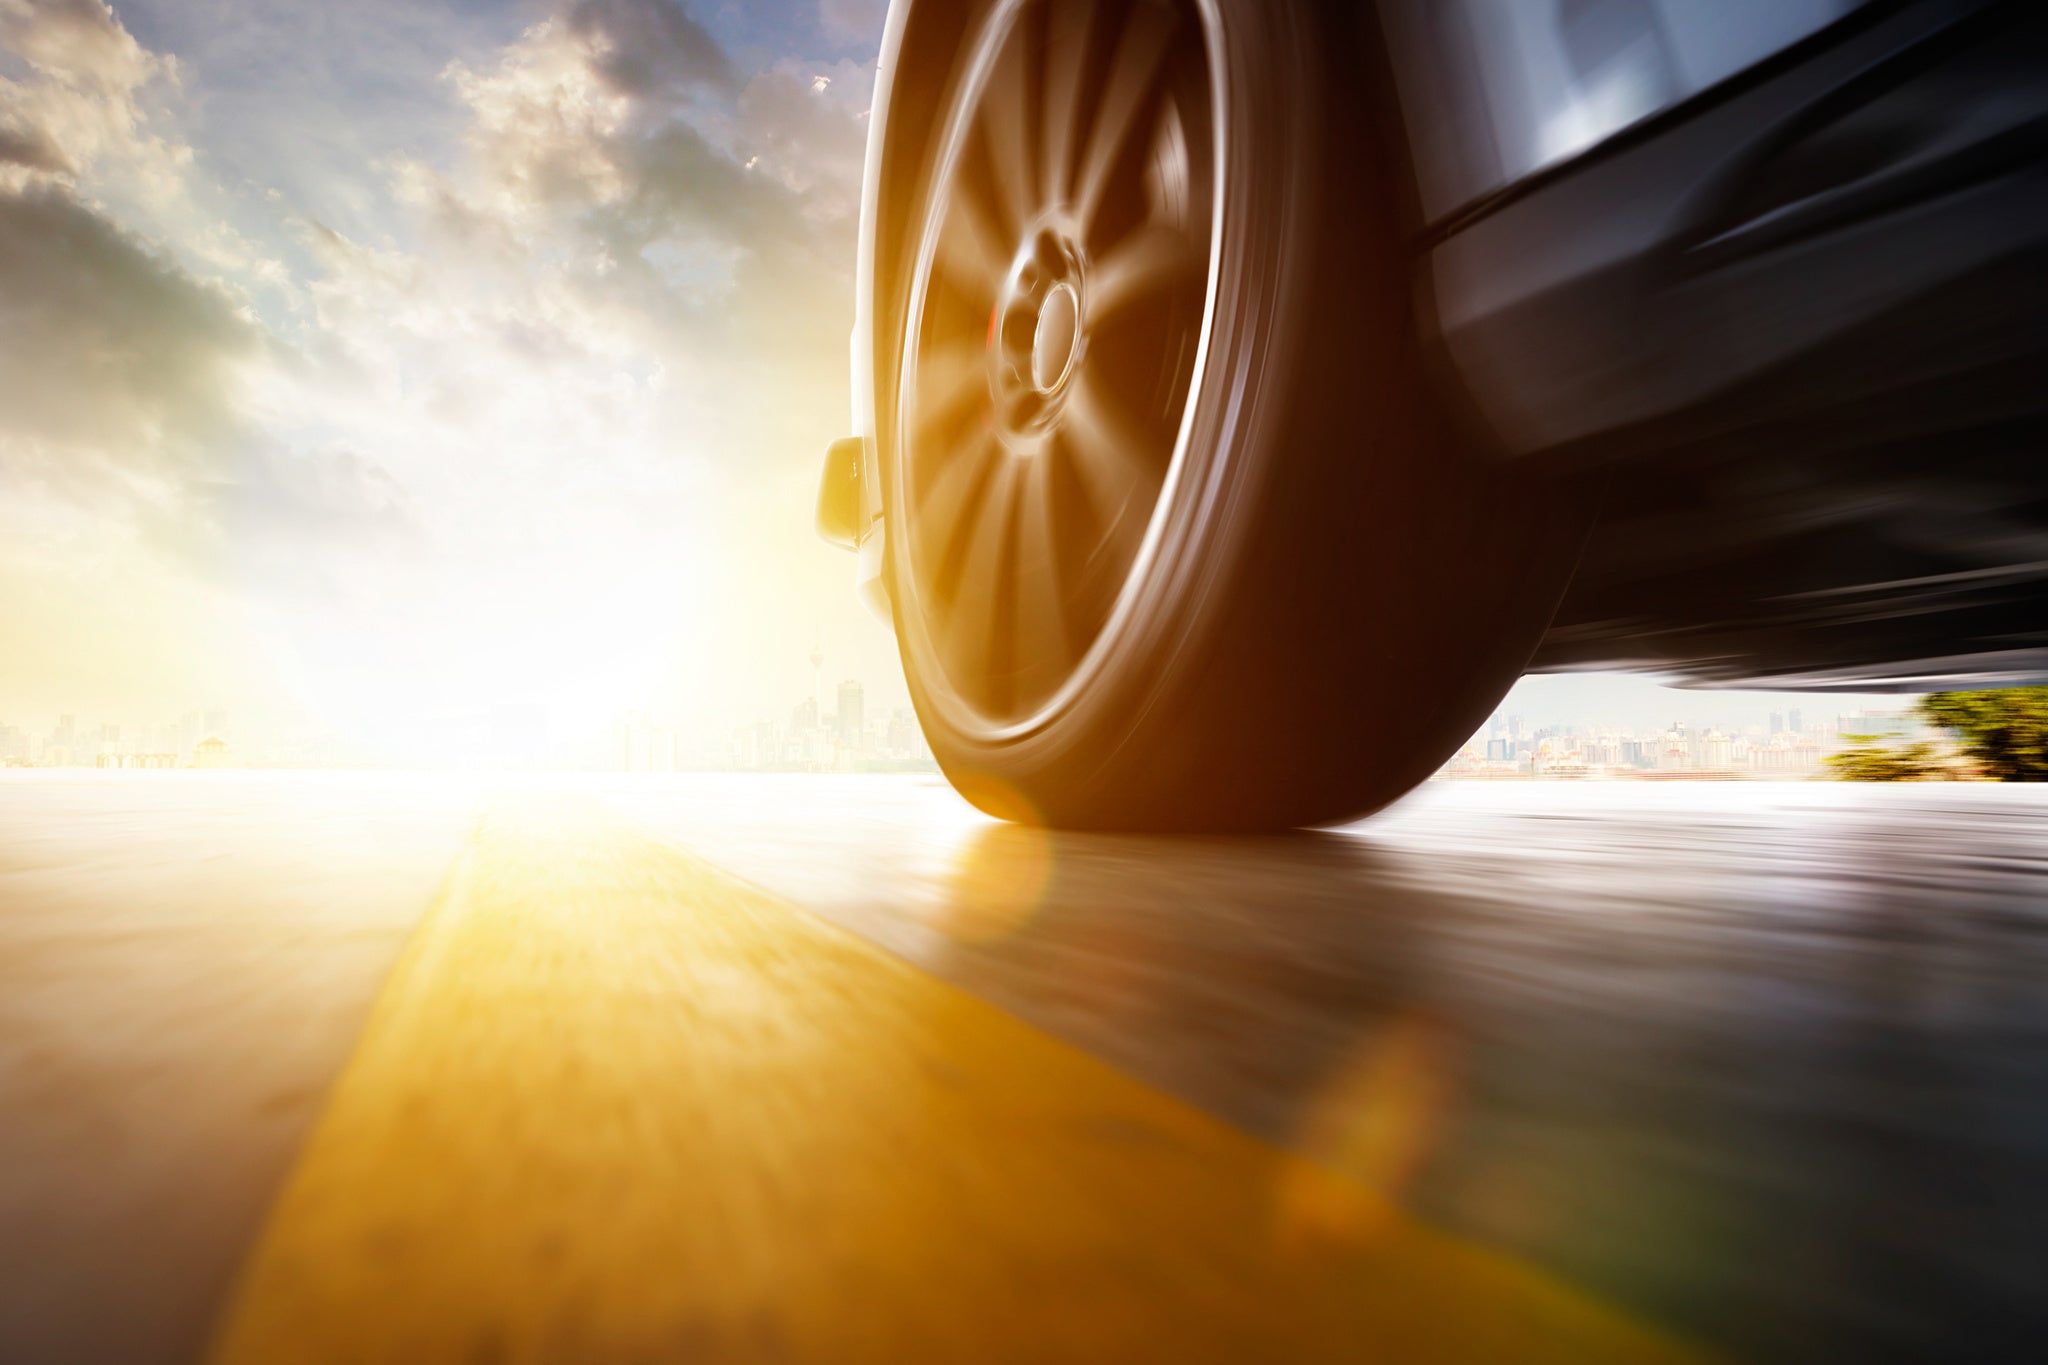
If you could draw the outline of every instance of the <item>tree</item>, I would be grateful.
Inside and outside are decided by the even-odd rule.
[[[1864,734],[1843,735],[1850,747],[1826,757],[1824,761],[1840,779],[1855,781],[1912,781],[1940,779],[1947,776],[1947,770],[1940,761],[1933,745],[1923,742],[1893,748],[1884,743],[1884,736]]]
[[[1966,692],[1941,692],[1928,695],[1918,704],[1922,717],[1956,735],[1962,748],[1990,779],[2000,781],[2048,781],[2048,687],[2024,687]]]

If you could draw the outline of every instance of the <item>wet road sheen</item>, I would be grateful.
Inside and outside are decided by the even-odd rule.
[[[1359,827],[1276,839],[1189,841],[1047,834],[983,821],[929,778],[673,776],[506,782],[355,775],[139,774],[57,780],[39,774],[0,785],[0,1356],[39,1359],[238,1359],[401,1358],[408,1342],[485,1359],[1129,1358],[1148,1341],[1192,1358],[2037,1360],[2048,1319],[2048,793],[2016,787],[1434,785]]]
[[[821,779],[798,804],[768,781],[610,789],[621,811],[1171,1093],[1386,1193],[1443,1228],[1516,1254],[1692,1340],[1754,1359],[2038,1360],[2048,1330],[2048,902],[2048,790],[1988,786],[1431,784],[1390,812],[1345,830],[1264,840],[1182,841],[1037,832],[979,821],[936,784],[873,791],[852,779]]]

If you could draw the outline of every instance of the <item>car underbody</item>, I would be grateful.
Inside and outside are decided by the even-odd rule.
[[[1556,174],[1514,187],[1435,228],[1428,269],[1437,300],[1437,343],[1499,455],[1575,478],[1600,510],[1570,588],[1530,666],[1535,671],[1631,668],[1695,685],[1906,691],[2048,678],[2048,401],[2039,379],[2048,372],[2048,77],[2048,21],[2030,5],[1926,3],[1865,6],[1795,51],[1618,138]]]

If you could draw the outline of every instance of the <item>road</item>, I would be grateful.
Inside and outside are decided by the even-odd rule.
[[[987,822],[927,778],[680,776],[523,779],[382,774],[0,773],[0,1361],[676,1360],[2039,1360],[2048,1320],[2048,791],[1977,786],[1432,784],[1380,817],[1341,831],[1242,841],[1053,835]]]

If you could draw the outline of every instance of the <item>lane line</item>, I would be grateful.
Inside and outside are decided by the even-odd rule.
[[[493,811],[398,966],[252,1254],[215,1338],[216,1362],[819,1360],[1129,1361],[1133,1360],[1658,1361],[1700,1357],[1538,1271],[1425,1226],[1330,1173],[1246,1136],[852,936],[591,810],[538,806]],[[1320,1193],[1346,1217],[1303,1220]]]

